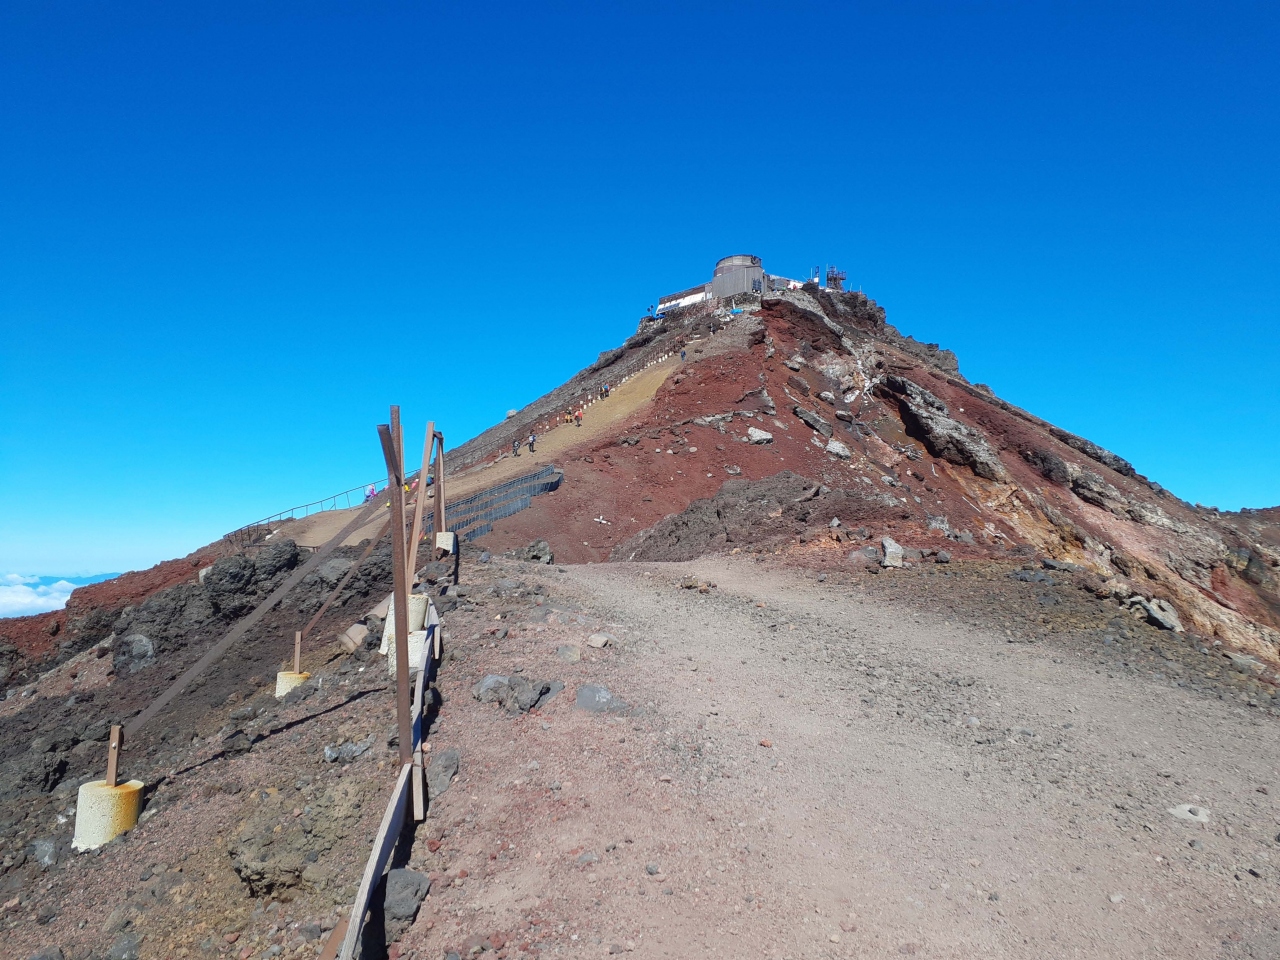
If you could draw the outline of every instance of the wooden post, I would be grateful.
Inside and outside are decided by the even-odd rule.
[[[397,456],[391,428],[387,425],[379,425],[378,430],[388,471],[389,482],[396,489],[390,500],[391,506],[392,552],[394,585],[395,619],[395,644],[399,754],[402,765],[412,764],[412,729],[409,678],[410,669],[408,654],[408,592],[404,543],[403,467]],[[398,408],[392,407],[393,419],[398,419]]]
[[[426,478],[430,463],[430,457],[434,440],[434,422],[429,421],[427,426],[421,467],[418,478],[418,487],[412,531],[409,546],[408,574],[411,580],[416,574],[417,559],[422,528],[422,521],[426,496]],[[435,554],[431,553],[433,559]]]
[[[122,727],[118,725],[112,725],[110,733],[107,767],[105,782],[107,787],[116,787],[118,783],[118,768],[119,756],[123,741]]]
[[[301,665],[300,663],[302,631],[296,631],[295,636],[293,670],[294,673],[301,673]]]
[[[438,534],[446,532],[445,513],[444,484],[444,441],[443,434],[437,434],[438,444],[436,451],[436,463],[435,498],[434,513],[435,517],[432,556],[436,556],[435,548],[439,539]]]

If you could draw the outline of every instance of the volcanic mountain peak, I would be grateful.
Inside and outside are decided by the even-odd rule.
[[[811,282],[802,288],[700,303],[641,320],[637,334],[566,384],[462,448],[461,457],[479,475],[511,464],[503,449],[530,430],[563,431],[564,492],[495,528],[494,542],[502,547],[544,529],[557,555],[569,560],[688,559],[710,552],[774,550],[829,559],[869,540],[887,536],[928,557],[943,549],[954,557],[1021,563],[1039,558],[1088,570],[1091,590],[1163,625],[1245,651],[1274,665],[1280,661],[1280,538],[1272,510],[1223,513],[1189,505],[1138,473],[1128,461],[1002,400],[988,387],[965,380],[953,352],[900,335],[877,304],[862,294],[824,289]],[[631,397],[625,424],[610,418],[611,398],[589,406],[583,427],[557,426],[556,408],[598,396],[597,384],[618,381],[663,357],[664,376],[648,398]],[[800,504],[785,504],[755,487],[784,471],[817,489]]]

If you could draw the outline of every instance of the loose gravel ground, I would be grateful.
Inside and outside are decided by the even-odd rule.
[[[1227,680],[1181,680],[1164,657],[1133,652],[1148,638],[1138,628],[1108,627],[1107,643],[1080,618],[1036,622],[1035,630],[978,629],[963,623],[1008,592],[981,568],[953,570],[944,587],[923,585],[913,572],[816,574],[775,563],[732,558],[682,564],[596,565],[555,569],[514,563],[507,573],[547,592],[498,622],[487,608],[453,615],[458,628],[486,627],[453,645],[465,659],[445,665],[443,716],[433,741],[463,749],[459,785],[437,800],[428,822],[438,850],[415,849],[415,865],[436,875],[434,890],[399,949],[418,957],[530,954],[584,956],[630,951],[642,957],[1062,956],[1280,956],[1276,717],[1239,699]],[[486,674],[517,671],[566,681],[569,689],[537,712],[516,717],[470,698],[469,687]],[[573,706],[577,685],[601,682],[635,709],[626,715],[589,714]],[[1075,603],[1067,585],[1060,605],[1091,609],[1103,625],[1113,611],[1092,598]],[[1187,803],[1209,813],[1204,825],[1167,812]],[[604,629],[617,639],[601,651],[584,646],[589,634]],[[686,574],[718,585],[704,594],[677,585]],[[567,644],[583,651],[576,664],[555,656]],[[1011,584],[1034,600],[1045,585]],[[931,595],[932,609],[910,601]],[[938,591],[953,599],[944,613]]]
[[[409,959],[571,956],[834,958],[916,955],[935,957],[1280,957],[1280,750],[1273,694],[1201,645],[1141,624],[1086,591],[1076,575],[1021,579],[1006,565],[965,562],[875,573],[842,557],[820,554],[774,558],[726,557],[676,564],[540,565],[502,558],[464,563],[461,589],[445,603],[446,657],[440,668],[441,709],[428,738],[432,756],[459,751],[458,777],[432,796],[428,817],[396,864],[430,876],[431,891],[389,955]],[[300,703],[277,705],[267,689],[250,685],[201,721],[193,744],[166,742],[149,759],[167,770],[141,827],[95,856],[59,855],[4,906],[1,956],[23,958],[54,944],[71,960],[100,956],[134,936],[140,958],[315,958],[352,896],[394,777],[393,704],[381,657],[338,655],[336,647],[309,662],[320,689]],[[566,685],[528,713],[477,700],[472,689],[489,674]],[[363,751],[347,762],[326,762],[323,749],[346,744]],[[591,712],[593,685],[621,700]],[[71,824],[50,825],[61,852]]]

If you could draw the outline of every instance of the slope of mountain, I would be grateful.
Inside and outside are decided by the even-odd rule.
[[[495,528],[493,545],[505,550],[537,532],[566,560],[688,559],[710,552],[783,550],[796,556],[849,554],[889,536],[910,551],[1021,564],[1037,558],[1081,568],[1089,590],[1161,626],[1239,651],[1273,667],[1280,663],[1280,529],[1275,508],[1226,513],[1185,503],[1109,451],[1045,422],[962,377],[954,354],[900,335],[866,296],[809,286],[754,302],[739,316],[703,303],[642,324],[637,336],[560,390],[483,435],[460,452],[506,450],[511,439],[540,424],[577,440],[557,454],[567,474],[563,491]],[[577,395],[589,396],[623,364],[684,351],[648,404],[603,432],[556,425],[549,415]],[[809,482],[799,498],[756,485],[784,471]],[[609,402],[588,407],[587,422]]]

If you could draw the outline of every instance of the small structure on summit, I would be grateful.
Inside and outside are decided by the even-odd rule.
[[[802,282],[768,274],[764,271],[760,257],[747,254],[738,254],[723,258],[716,263],[711,281],[659,298],[657,309],[659,313],[714,299],[721,299],[744,294],[760,294],[786,289],[797,289],[802,286]]]

